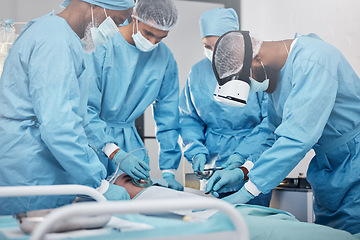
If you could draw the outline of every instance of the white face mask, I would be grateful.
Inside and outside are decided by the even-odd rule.
[[[213,51],[207,48],[204,48],[204,52],[203,52],[206,57],[212,62],[213,52]]]
[[[85,31],[84,37],[85,38],[81,39],[83,46],[84,51],[89,54],[95,50],[95,46],[93,42],[90,29],[91,29],[92,25],[92,23],[90,22]]]
[[[269,79],[268,79],[266,71],[264,66],[262,62],[260,60],[260,64],[262,65],[265,75],[265,80],[263,82],[259,82],[254,79],[251,77],[249,77],[251,83],[250,86],[250,93],[256,93],[254,92],[264,91],[268,89],[269,83]],[[251,69],[250,70],[251,72]]]
[[[97,46],[104,44],[115,35],[119,31],[116,25],[110,16],[107,16],[106,10],[104,9],[105,14],[107,18],[97,27],[95,27],[95,22],[93,14],[93,9],[91,6],[92,17],[92,21],[87,28],[85,32],[84,38],[82,40],[83,45],[84,49],[85,52],[90,53],[94,51]]]
[[[92,10],[92,19],[93,27],[90,29],[93,42],[95,46],[96,47],[100,45],[104,44],[119,32],[117,25],[115,23],[109,15],[108,17],[105,8],[104,10],[106,18],[98,27],[95,27],[94,22],[93,12],[93,8],[91,8]]]
[[[142,35],[138,28],[138,20],[136,19],[137,32],[138,33],[134,34],[134,27],[135,23],[134,22],[133,28],[132,37],[134,41],[136,46],[139,50],[143,52],[147,52],[151,51],[157,47],[159,43],[155,44],[152,43]]]

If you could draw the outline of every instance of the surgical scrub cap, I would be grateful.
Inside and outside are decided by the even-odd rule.
[[[115,10],[125,10],[134,7],[134,0],[80,0],[82,1],[90,3],[106,9]],[[67,7],[69,4],[71,0],[66,0],[60,5],[63,7]]]
[[[234,9],[230,8],[224,9],[226,8],[217,8],[215,9],[209,10],[203,13],[200,19],[200,23],[201,35],[202,38],[209,36],[220,36],[229,31],[239,30],[239,22],[237,14]]]
[[[178,20],[178,12],[174,3],[172,0],[137,0],[134,10],[133,17],[146,24],[159,30],[168,31],[173,28],[176,24]]]
[[[224,34],[224,36],[220,37],[215,47],[214,54],[215,67],[220,78],[224,78],[233,74],[240,72],[242,68],[243,64],[244,57],[245,51],[245,45],[243,35],[239,31],[235,31]],[[263,41],[259,37],[255,36],[255,37],[250,34],[252,44],[253,52],[253,58],[257,55],[259,51]]]

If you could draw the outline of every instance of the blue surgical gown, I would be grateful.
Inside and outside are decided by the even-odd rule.
[[[183,141],[184,155],[188,161],[192,162],[193,157],[197,154],[202,153],[208,156],[208,161],[214,158],[217,159],[214,166],[220,166],[227,160],[229,156],[235,153],[239,153],[242,157],[250,161],[256,161],[264,150],[270,147],[265,145],[267,138],[272,136],[271,132],[268,127],[267,114],[267,94],[263,92],[253,93],[249,94],[247,105],[242,108],[228,106],[216,101],[213,96],[217,83],[210,60],[205,58],[193,66],[180,97],[180,113],[181,135]]]
[[[250,179],[257,187],[261,191],[266,193],[278,185],[307,153],[313,147],[317,155],[311,160],[307,174],[307,178],[312,187],[314,195],[314,210],[317,223],[348,231],[354,234],[360,232],[360,136],[359,132],[360,118],[360,80],[344,56],[334,47],[318,38],[314,33],[306,36],[299,36],[278,76],[277,89],[269,97],[268,117],[270,126],[274,129],[276,140],[273,147],[264,152],[249,174]],[[337,138],[348,133],[356,136],[346,140]],[[316,151],[321,147],[329,149],[325,151]]]
[[[84,53],[80,39],[70,27],[65,20],[52,13],[28,23],[12,46],[6,60],[0,82],[0,186],[35,185],[80,184],[96,188],[106,176],[106,170],[99,160],[95,152],[89,147],[84,129],[86,122],[86,111],[88,88],[86,77]],[[73,202],[74,196],[24,197],[0,198],[0,214],[13,214],[30,210],[56,207]]]
[[[97,48],[89,59],[92,75],[88,106],[88,111],[90,123],[86,128],[89,141],[99,154],[100,158],[110,174],[114,171],[115,165],[102,152],[103,146],[109,142],[115,143],[126,152],[130,152],[142,160],[146,155],[145,151],[132,151],[145,147],[135,127],[135,120],[142,115],[151,104],[156,124],[156,136],[160,145],[159,156],[159,165],[161,170],[168,169],[177,169],[181,158],[181,150],[178,144],[179,132],[179,112],[178,108],[179,96],[178,68],[172,53],[162,41],[152,52],[142,52],[125,40],[119,32],[108,43]]]

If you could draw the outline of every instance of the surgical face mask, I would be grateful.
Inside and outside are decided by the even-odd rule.
[[[135,43],[135,45],[139,50],[143,52],[147,52],[151,51],[157,47],[159,43],[155,44],[152,43],[142,35],[138,28],[138,20],[136,20],[136,23],[134,23],[133,28],[132,37]],[[137,32],[138,33],[134,34],[134,26],[136,24],[137,28]]]
[[[109,15],[108,17],[105,8],[104,10],[106,18],[99,26],[100,27],[95,27],[94,20],[93,12],[93,8],[91,6],[92,17],[92,21],[93,27],[90,29],[93,43],[95,47],[104,44],[119,32],[117,26]]]
[[[262,62],[260,60],[260,63],[263,68],[265,76],[265,80],[263,82],[259,82],[254,79],[251,77],[249,77],[250,81],[250,93],[256,93],[254,92],[264,91],[268,89],[269,84],[269,80],[267,76],[267,73],[264,66]],[[251,69],[250,70],[251,72]]]
[[[83,46],[84,51],[89,54],[95,50],[95,46],[93,42],[90,29],[91,29],[92,25],[92,23],[90,22],[85,31],[84,38],[81,39]]]
[[[212,63],[213,51],[207,48],[204,48],[204,54]]]

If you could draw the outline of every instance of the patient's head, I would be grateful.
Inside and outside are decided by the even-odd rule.
[[[146,188],[134,185],[130,176],[125,173],[124,173],[120,175],[119,175],[115,181],[114,184],[117,185],[124,187],[127,191],[130,196],[131,200],[132,199],[140,192]]]

